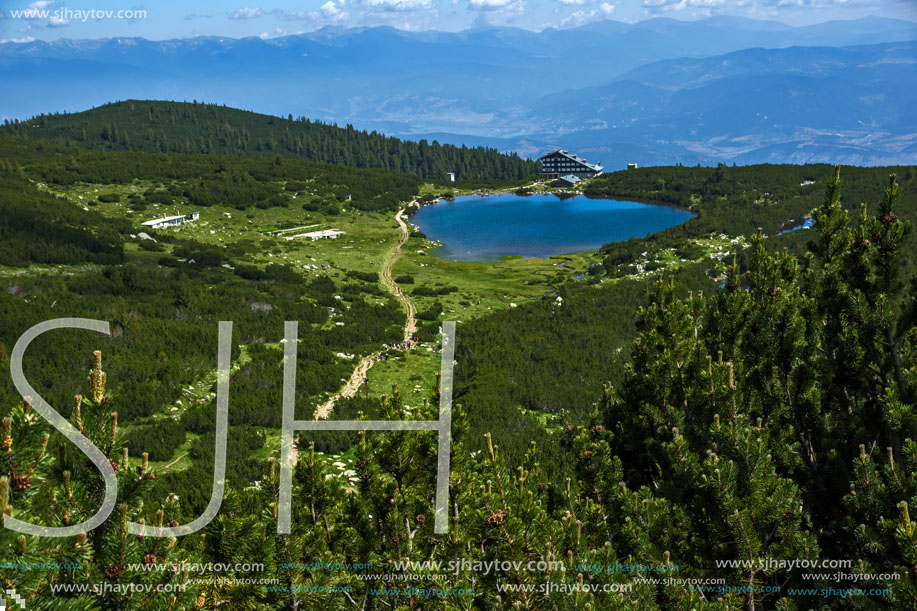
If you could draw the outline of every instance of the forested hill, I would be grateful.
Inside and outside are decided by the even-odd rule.
[[[0,131],[35,139],[45,139],[56,143],[92,149],[124,151],[290,157],[363,168],[381,168],[436,179],[445,178],[446,173],[455,172],[458,180],[496,179],[517,180],[536,173],[536,164],[515,154],[503,154],[492,148],[443,145],[437,143],[405,141],[375,132],[359,131],[352,126],[340,127],[290,115],[286,119],[212,104],[130,100],[100,106],[81,113],[40,115],[24,122],[5,122]]]

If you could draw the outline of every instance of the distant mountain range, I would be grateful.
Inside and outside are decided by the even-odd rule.
[[[603,85],[561,92],[544,97],[531,107],[531,121],[539,126],[537,132],[557,134],[554,142],[573,141],[580,150],[621,165],[628,154],[636,160],[646,159],[645,147],[684,162],[729,160],[744,163],[779,162],[838,162],[862,165],[876,165],[917,162],[917,123],[913,111],[917,102],[917,41],[841,48],[819,47],[795,47],[777,50],[751,49],[705,59],[666,60],[641,67]],[[623,142],[634,143],[633,151],[614,144]]]
[[[774,22],[721,17],[692,22],[658,19],[629,24],[607,20],[570,30],[549,29],[539,33],[509,28],[487,28],[456,33],[399,31],[391,28],[326,28],[307,34],[273,39],[208,37],[163,41],[129,38],[0,44],[0,118],[23,118],[44,112],[81,110],[115,100],[133,98],[202,100],[284,116],[290,114],[382,131],[390,135],[496,147],[535,156],[556,145],[574,149],[613,167],[631,160],[642,164],[789,161],[829,161],[863,164],[914,163],[917,158],[917,125],[912,112],[917,86],[917,23],[872,17],[797,28]]]

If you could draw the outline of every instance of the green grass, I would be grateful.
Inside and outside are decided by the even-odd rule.
[[[435,242],[418,238],[410,238],[404,248],[404,253],[393,269],[393,276],[410,275],[414,277],[414,284],[402,286],[420,311],[428,310],[436,301],[443,305],[441,320],[465,321],[541,297],[573,276],[585,273],[591,263],[599,261],[594,255],[586,254],[559,255],[548,258],[503,257],[497,262],[470,262],[445,260],[429,253],[436,246]],[[435,288],[453,286],[459,288],[456,292],[433,297],[412,295],[412,289],[420,286]]]
[[[124,185],[76,184],[63,188],[42,187],[103,215],[129,219],[141,233],[143,220],[198,211],[200,220],[164,230],[145,230],[152,236],[171,235],[225,248],[231,266],[242,263],[250,265],[285,264],[295,267],[306,281],[316,275],[329,275],[337,282],[344,281],[346,270],[380,273],[385,261],[393,255],[400,233],[393,213],[368,213],[348,208],[346,201],[339,215],[303,210],[310,196],[300,195],[286,207],[239,210],[231,206],[193,207],[186,204],[167,205],[150,204],[140,213],[128,207],[128,196],[156,186],[146,180]],[[411,275],[415,282],[401,286],[420,312],[429,311],[435,303],[441,304],[437,319],[461,322],[540,299],[602,259],[594,253],[560,255],[547,258],[502,257],[496,262],[469,262],[445,260],[431,253],[439,245],[427,239],[409,238],[391,276]],[[407,353],[389,351],[389,360],[375,362],[368,375],[370,396],[389,394],[396,383],[406,405],[414,409],[432,396],[440,361],[438,340],[420,346]],[[184,442],[167,462],[151,463],[154,469],[184,470],[192,464],[187,451],[197,435],[188,432]],[[164,253],[141,249],[139,237],[125,244],[127,261],[154,265]],[[285,239],[297,232],[275,233],[289,228],[301,228],[301,232],[335,228],[346,233],[335,240]],[[279,458],[280,430],[265,428],[265,446],[251,454],[256,459]],[[208,400],[213,398],[214,371],[191,385],[191,394]],[[732,245],[728,236],[713,236],[698,242],[707,257]],[[682,263],[672,249],[648,254],[642,264],[653,262],[665,267]],[[191,403],[185,392],[180,404],[163,406],[156,418],[178,418]],[[422,186],[419,199],[432,199],[449,190],[460,196],[466,192],[428,184]],[[456,287],[456,291],[434,297],[411,294],[416,287],[440,288]],[[549,413],[533,413],[548,431],[558,426]],[[337,473],[352,468],[352,455],[328,457],[345,465]],[[114,203],[97,202],[99,195],[117,193],[122,201]],[[530,185],[535,192],[552,191],[549,181]],[[369,302],[380,302],[384,298],[366,293],[362,294]],[[249,358],[244,345],[236,369]],[[47,266],[49,271],[60,272],[61,266]],[[172,251],[172,245],[164,243],[166,253]],[[4,275],[18,270],[0,270]],[[646,272],[634,270],[636,276]]]
[[[432,396],[436,382],[436,373],[440,371],[441,361],[438,342],[422,344],[408,352],[388,351],[389,361],[376,361],[367,376],[369,380],[369,395],[374,398],[392,394],[392,385],[396,384],[406,406],[416,408],[421,405],[424,399]]]
[[[167,461],[149,461],[149,465],[150,469],[158,473],[162,473],[172,471],[179,471],[187,469],[192,466],[192,461],[189,454],[190,447],[200,436],[194,432],[186,431],[185,436],[185,442],[181,445],[173,452],[173,456]],[[140,464],[141,458],[130,455],[130,464],[132,468]]]
[[[343,270],[380,271],[380,263],[393,246],[398,234],[393,214],[367,213],[342,206],[343,211],[337,215],[304,210],[301,205],[309,201],[309,196],[301,196],[292,200],[289,206],[264,209],[252,208],[242,211],[230,206],[194,207],[187,204],[168,205],[149,204],[144,212],[135,212],[128,207],[127,198],[128,194],[144,191],[153,185],[148,182],[137,181],[127,185],[108,185],[80,184],[48,190],[86,207],[101,194],[121,194],[122,201],[114,203],[98,202],[91,208],[106,216],[126,218],[136,223],[136,233],[145,232],[155,238],[158,233],[165,233],[223,247],[243,244],[247,253],[234,261],[263,265],[273,263],[294,265],[306,278],[323,270],[304,270],[303,265],[330,264],[334,268],[326,273],[337,279],[343,278]],[[335,228],[346,232],[338,238],[312,241],[308,239],[287,240],[285,236],[270,235],[274,231],[303,225],[316,225],[307,231]],[[150,219],[192,212],[199,212],[200,220],[176,227],[158,230],[145,229],[140,223]],[[126,252],[139,260],[155,261],[163,254],[140,250],[137,241],[126,245]]]

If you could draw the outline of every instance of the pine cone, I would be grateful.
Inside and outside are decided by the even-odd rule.
[[[596,425],[592,427],[594,432],[599,433],[603,432],[604,430],[604,426],[600,425]]]
[[[32,484],[32,480],[28,475],[22,474],[14,474],[11,479],[11,484],[14,490],[26,490],[30,488]]]
[[[419,514],[416,516],[416,520],[418,524],[424,524],[426,519],[424,514]]]
[[[485,524],[489,526],[498,526],[502,525],[507,514],[507,512],[503,509],[497,511],[491,515],[485,520]]]
[[[593,456],[593,452],[588,450],[587,450],[583,452],[583,455],[585,459],[590,460]]]
[[[148,553],[143,556],[143,563],[147,565],[155,564],[157,561],[157,556],[151,553]]]
[[[389,543],[390,547],[395,547],[399,545],[402,539],[401,535],[397,534],[390,538]]]
[[[175,520],[174,519],[169,522],[169,526],[174,528],[179,526],[179,523]]]
[[[124,571],[124,566],[119,564],[115,564],[107,566],[104,572],[107,578],[112,580],[116,580],[120,578]]]
[[[360,471],[364,471],[366,469],[367,465],[367,461],[363,460],[360,460],[356,461],[355,466],[356,470]]]

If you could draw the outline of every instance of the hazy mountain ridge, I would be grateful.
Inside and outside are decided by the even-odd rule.
[[[487,28],[457,32],[405,32],[390,28],[325,28],[311,33],[274,39],[213,37],[160,41],[129,38],[0,44],[0,79],[9,85],[0,95],[0,118],[24,118],[41,112],[78,111],[119,99],[203,100],[283,116],[291,113],[415,139],[436,133],[442,142],[475,142],[534,156],[555,145],[584,150],[616,164],[636,156],[639,163],[707,163],[722,160],[769,161],[790,143],[805,144],[805,161],[848,161],[831,139],[814,133],[826,130],[863,142],[880,141],[884,134],[915,131],[904,112],[912,103],[915,68],[917,23],[872,17],[796,28],[774,22],[722,17],[690,22],[658,18],[633,24],[605,21],[569,30],[548,29],[538,33],[514,28]],[[863,155],[880,163],[908,163],[909,140],[892,146],[868,144]]]
[[[868,163],[913,163],[907,149],[917,141],[911,110],[917,102],[917,43],[891,43],[843,48],[793,48],[777,50],[751,49],[711,58],[669,60],[648,65],[601,86],[546,95],[532,110],[542,130],[550,130],[596,154],[609,155],[621,152],[583,136],[582,129],[594,125],[607,140],[654,143],[663,149],[673,144],[699,156],[698,161],[721,159],[750,163],[769,161]]]

